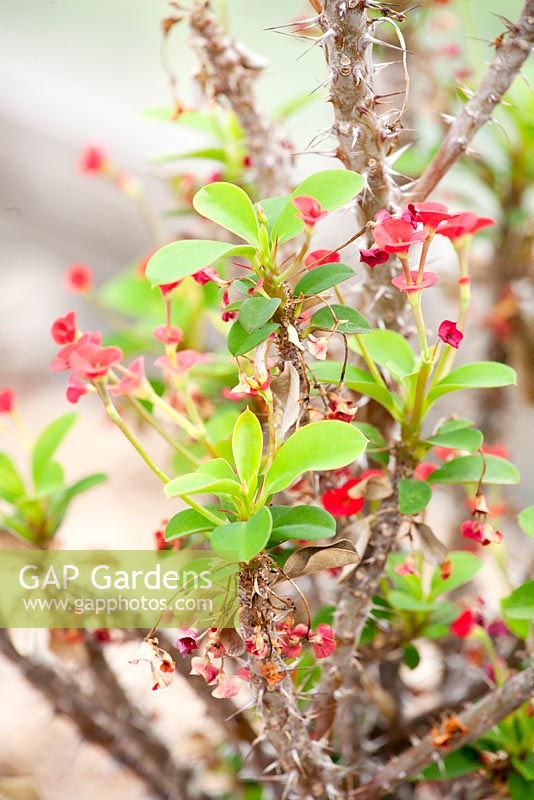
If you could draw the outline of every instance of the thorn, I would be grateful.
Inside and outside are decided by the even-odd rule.
[[[321,37],[317,38],[313,41],[313,44],[297,57],[297,61],[304,57],[307,54],[318,44],[322,45],[325,40],[331,36],[335,36],[335,31],[332,29],[327,30]]]
[[[306,27],[313,27],[313,25],[317,24],[319,18],[316,16],[309,18],[295,21],[278,26],[272,26],[264,28],[265,31],[274,31],[279,30],[285,28],[289,28],[298,26],[302,28],[301,26],[306,25]]]

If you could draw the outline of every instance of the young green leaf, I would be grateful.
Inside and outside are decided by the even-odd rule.
[[[393,371],[403,376],[409,375],[415,368],[415,358],[412,349],[404,337],[395,331],[383,329],[374,329],[365,337],[365,348],[374,362],[388,369],[392,367]],[[357,341],[351,339],[351,348],[360,353]]]
[[[357,311],[348,306],[339,304],[332,304],[322,308],[313,315],[310,323],[311,327],[327,331],[336,330],[341,333],[350,334],[369,334],[372,330],[370,325],[366,319]]]
[[[248,334],[260,328],[271,319],[281,302],[279,298],[268,298],[260,296],[255,296],[244,301],[240,308],[238,318],[241,325]]]
[[[367,456],[371,458],[378,463],[383,465],[387,465],[389,461],[388,445],[381,433],[375,426],[369,423],[361,422],[353,422],[352,424],[360,430],[369,441],[366,451]]]
[[[518,516],[518,521],[521,528],[525,533],[531,537],[534,537],[534,505],[530,505],[532,506],[527,507],[520,512]]]
[[[502,607],[507,617],[518,620],[534,620],[534,579],[523,584],[519,587],[507,597],[502,600]]]
[[[76,414],[70,413],[58,418],[48,425],[39,436],[34,446],[32,456],[32,474],[36,488],[41,488],[41,485],[44,481],[46,469],[59,446],[66,435],[76,420]]]
[[[233,245],[218,241],[189,239],[170,243],[157,250],[148,262],[145,275],[154,287],[155,286],[180,280],[191,275],[223,258],[234,256],[252,257],[256,251],[255,247],[244,245]]]
[[[451,562],[452,570],[449,578],[445,579],[441,578],[441,570],[439,567],[435,569],[432,579],[431,586],[431,597],[432,599],[442,596],[445,592],[449,592],[470,581],[482,567],[482,562],[480,558],[473,554],[465,551],[454,551],[449,553],[448,558]]]
[[[164,492],[167,497],[182,497],[191,494],[197,494],[208,493],[238,495],[240,494],[241,488],[238,482],[225,478],[218,478],[211,475],[197,472],[182,475],[170,481],[164,488]]]
[[[207,533],[214,529],[214,524],[203,515],[194,509],[186,509],[175,514],[169,521],[166,527],[165,536],[165,540],[168,542],[190,535],[198,533]]]
[[[214,551],[222,554],[225,558],[241,562],[248,562],[264,549],[269,540],[272,527],[272,518],[268,508],[263,507],[246,522],[237,522],[217,527],[212,531],[211,544]]]
[[[365,450],[367,440],[361,432],[347,423],[335,420],[324,420],[306,425],[295,432],[279,449],[265,477],[265,493],[272,494],[284,490],[298,477],[308,470],[326,470],[337,469],[347,465],[358,459]]]
[[[431,612],[438,606],[435,602],[426,601],[419,599],[408,593],[403,591],[394,589],[387,594],[387,600],[394,608],[405,611],[412,611]]]
[[[457,450],[462,450],[474,453],[481,447],[483,440],[483,434],[478,430],[471,427],[465,427],[455,430],[443,433],[440,431],[435,435],[426,440],[427,443],[433,446],[449,448]]]
[[[399,509],[402,514],[413,515],[421,512],[426,508],[432,497],[432,491],[427,482],[413,479],[401,479],[399,482]]]
[[[23,481],[15,466],[9,457],[4,453],[0,453],[0,499],[12,502],[25,495],[25,489]]]
[[[428,479],[430,483],[460,484],[477,483],[481,480],[485,484],[497,484],[506,485],[517,484],[521,478],[516,467],[506,459],[491,455],[472,455],[455,458],[445,463],[430,475]]]
[[[263,445],[263,436],[261,426],[255,414],[247,408],[239,417],[233,429],[232,444],[233,456],[240,479],[248,485],[257,477],[261,461]]]
[[[259,248],[259,225],[253,205],[245,191],[236,185],[225,182],[215,182],[204,187],[197,192],[193,199],[193,205],[197,213],[223,227],[248,242]]]
[[[354,271],[349,266],[339,263],[328,263],[309,270],[298,282],[295,287],[294,292],[295,296],[304,295],[308,296],[317,294],[341,283],[355,275]]]
[[[430,407],[438,398],[450,392],[466,389],[489,388],[496,388],[516,384],[516,372],[510,367],[500,362],[487,362],[476,362],[458,367],[440,380],[428,394],[426,406]]]
[[[279,328],[278,323],[268,323],[250,333],[249,334],[237,319],[233,324],[229,332],[227,339],[227,347],[231,354],[235,356],[240,356],[247,353],[269,337],[273,332]]]
[[[270,544],[278,544],[284,541],[293,539],[302,540],[313,540],[333,537],[336,532],[336,521],[327,511],[316,506],[299,505],[294,507],[274,506],[270,508],[273,519],[273,526]]]

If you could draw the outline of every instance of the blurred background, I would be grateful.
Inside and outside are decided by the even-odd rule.
[[[147,254],[153,245],[138,206],[106,182],[85,177],[76,169],[80,152],[88,143],[101,144],[121,169],[141,178],[151,210],[162,221],[167,239],[177,236],[177,221],[165,215],[174,201],[164,178],[169,169],[152,164],[151,157],[167,151],[186,151],[198,145],[198,133],[151,118],[142,112],[171,103],[169,72],[176,78],[179,96],[191,104],[197,99],[189,76],[194,64],[185,26],[174,29],[162,51],[161,20],[171,12],[165,0],[3,0],[0,36],[0,80],[3,84],[0,111],[0,238],[0,385],[15,389],[25,424],[33,436],[51,418],[70,409],[64,397],[64,378],[47,371],[55,348],[49,336],[50,321],[69,310],[76,310],[83,329],[99,326],[98,315],[64,289],[61,276],[72,262],[88,263],[100,283]],[[0,797],[51,800],[127,797],[131,800],[149,800],[147,787],[98,748],[84,744],[70,722],[55,716],[47,703],[27,684],[16,669],[3,660],[0,664],[0,775],[28,776],[34,790],[24,784],[20,795],[0,777]],[[129,446],[107,423],[94,400],[89,400],[61,454],[70,477],[105,468],[110,481],[76,501],[59,536],[63,546],[116,547],[152,547],[153,532],[168,512],[156,480],[132,456]],[[259,81],[260,98],[268,112],[300,95],[310,93],[326,79],[322,50],[307,42],[266,30],[295,18],[311,16],[312,8],[300,0],[229,0],[220,4],[233,32],[254,51],[267,57],[270,65]],[[480,74],[491,54],[485,42],[503,29],[497,13],[515,19],[520,7],[518,0],[462,0],[434,5],[444,21],[435,31],[436,46],[456,45],[470,69],[466,83]],[[174,751],[186,756],[194,735],[217,739],[217,732],[183,680],[164,693],[146,693],[145,676],[124,664],[124,649],[120,655],[108,650],[123,675],[128,692],[145,706]],[[532,480],[531,452],[534,412],[528,404],[518,398],[494,412],[523,477],[523,488],[516,490],[515,501],[525,505]],[[296,153],[304,151],[310,139],[330,121],[330,111],[320,87],[316,99],[288,121],[288,133]],[[466,171],[456,173],[454,188],[444,185],[439,198],[458,204],[463,190],[477,195],[477,212],[502,218],[498,188],[483,186],[482,178]],[[473,335],[461,358],[485,357],[491,330],[483,324],[495,301],[492,286],[483,282],[472,320]],[[296,171],[304,174],[334,164],[323,155],[306,154],[298,159]],[[495,249],[484,239],[476,252],[482,268],[492,263]],[[1,428],[2,448],[22,459],[24,450]],[[428,131],[439,130],[437,114],[425,105]],[[424,59],[414,62],[412,78],[424,82]],[[434,65],[447,79],[451,51]],[[491,152],[506,150],[515,133],[509,131]],[[419,130],[418,146],[421,152],[434,144]],[[461,414],[478,414],[462,397]],[[445,318],[448,300],[445,296],[437,317]],[[320,231],[325,242],[333,241],[333,230]],[[21,647],[39,646],[26,638]]]

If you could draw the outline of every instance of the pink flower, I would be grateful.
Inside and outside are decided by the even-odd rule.
[[[215,269],[211,267],[207,267],[193,274],[192,277],[195,281],[201,285],[204,285],[210,282],[220,283],[221,281],[218,274]]]
[[[261,632],[258,632],[252,637],[246,640],[245,644],[247,652],[259,659],[264,659],[267,655],[269,651],[269,647],[268,643],[263,636]]]
[[[320,659],[328,657],[335,649],[336,645],[335,637],[332,627],[326,624],[322,623],[319,624],[315,633],[309,636],[309,641],[311,644],[316,657]]]
[[[340,262],[341,258],[340,254],[338,252],[334,252],[324,249],[319,249],[310,252],[304,260],[304,265],[311,269],[323,265]]]
[[[438,336],[441,341],[450,346],[456,349],[458,349],[464,335],[457,327],[455,322],[448,320],[444,320],[440,325],[438,329]]]
[[[427,480],[428,478],[438,467],[437,465],[430,462],[422,462],[417,465],[414,473],[414,477],[418,480]]]
[[[405,291],[408,293],[414,293],[433,286],[438,282],[438,274],[431,272],[425,272],[421,283],[417,284],[418,272],[411,269],[410,273],[413,283],[407,286],[406,279],[404,274],[399,275],[391,280],[392,285],[401,291]]]
[[[66,316],[58,318],[54,321],[51,327],[51,334],[53,339],[57,344],[64,345],[75,342],[76,336],[76,321],[74,312],[69,312]]]
[[[201,657],[192,657],[190,674],[201,676],[205,681],[207,685],[213,684],[217,678],[221,670],[213,664],[207,656]]]
[[[79,340],[63,347],[56,355],[50,364],[50,369],[55,372],[65,371],[71,369],[70,362],[70,358],[73,352],[79,347],[86,344],[90,344],[101,345],[101,334],[98,332],[87,332],[82,335]]]
[[[409,249],[412,245],[423,241],[427,236],[427,231],[415,231],[410,223],[404,220],[391,218],[378,223],[373,230],[373,234],[375,241],[379,247],[389,253],[407,253]]]
[[[227,289],[223,294],[221,301],[221,321],[226,322],[233,321],[237,316],[238,311],[226,311],[227,306],[230,306],[230,301],[229,292]]]
[[[66,391],[66,397],[68,401],[73,404],[76,404],[80,398],[89,392],[89,388],[86,383],[82,381],[78,378],[72,375],[71,374],[68,381]]]
[[[477,624],[475,614],[471,609],[467,609],[459,615],[452,623],[450,627],[451,633],[458,638],[466,638],[471,634]]]
[[[501,532],[497,530],[490,524],[477,519],[469,519],[462,523],[461,528],[461,533],[463,537],[477,542],[483,546],[486,546],[492,543],[500,543],[503,537]]]
[[[209,356],[197,352],[192,350],[182,350],[173,355],[173,361],[169,360],[168,356],[160,356],[154,361],[154,365],[160,368],[164,371],[172,372],[179,375],[183,375],[194,366],[199,363],[205,363],[209,360]]]
[[[384,249],[377,247],[369,249],[359,249],[360,257],[360,262],[372,267],[383,264],[389,260],[389,253]]]
[[[82,173],[88,175],[94,175],[103,172],[107,166],[108,160],[107,156],[104,150],[97,146],[93,145],[88,145],[82,152],[78,164],[78,170]]]
[[[233,697],[238,694],[242,687],[242,682],[240,677],[236,676],[229,676],[221,671],[217,678],[217,685],[212,694],[212,696],[220,699]]]
[[[487,631],[489,635],[493,638],[498,638],[510,635],[510,631],[504,621],[497,619],[490,623],[487,627]]]
[[[394,570],[397,575],[402,576],[413,575],[418,576],[419,574],[414,564],[413,560],[409,556],[405,561],[398,565]]]
[[[129,374],[125,374],[121,380],[117,384],[110,386],[109,391],[112,396],[133,396],[139,393],[146,381],[144,366],[144,357],[140,356],[131,362],[127,369]]]
[[[454,216],[439,225],[437,233],[441,234],[454,241],[468,235],[473,235],[482,228],[495,225],[495,220],[490,218],[482,217],[470,212],[465,212]]]
[[[448,220],[452,217],[447,208],[443,203],[428,201],[420,203],[408,203],[408,209],[412,214],[417,222],[422,222],[425,227],[435,230],[441,222]]]
[[[374,215],[374,221],[378,223],[381,223],[387,220],[391,220],[392,219],[392,215],[384,209],[379,211]]]
[[[64,272],[63,281],[65,288],[70,291],[78,293],[84,293],[90,290],[93,284],[93,274],[90,267],[81,263],[74,263]]]
[[[296,658],[301,654],[304,640],[306,640],[310,631],[306,625],[299,623],[293,627],[289,626],[283,630],[280,636],[279,641],[281,648],[281,655],[285,658]]]
[[[318,360],[325,360],[328,353],[328,340],[324,337],[315,337],[313,334],[309,334],[307,340],[308,351]]]
[[[15,392],[9,388],[5,388],[0,390],[0,414],[8,414],[12,413],[15,405],[16,397]]]
[[[198,630],[194,628],[179,629],[177,631],[177,637],[176,646],[180,654],[183,656],[191,654],[194,650],[198,649]]]
[[[70,355],[68,360],[69,366],[77,377],[93,380],[105,376],[109,370],[120,361],[123,355],[122,350],[117,347],[102,347],[96,344],[81,344],[78,342]]]
[[[319,202],[313,197],[305,195],[301,195],[292,199],[292,204],[297,208],[300,213],[298,215],[307,226],[313,228],[318,221],[328,215],[328,211],[323,210]]]
[[[174,344],[179,345],[183,339],[183,331],[175,325],[160,325],[153,329],[153,336],[160,341],[166,344]]]

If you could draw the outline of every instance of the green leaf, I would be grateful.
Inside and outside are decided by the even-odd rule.
[[[146,270],[146,276],[153,286],[177,281],[191,275],[221,259],[232,256],[252,257],[255,252],[255,248],[247,245],[234,245],[217,241],[190,239],[171,243],[157,250],[149,260]]]
[[[219,479],[236,481],[236,475],[230,463],[224,458],[215,458],[202,463],[194,472],[210,476]]]
[[[329,263],[312,268],[300,279],[295,287],[294,292],[295,296],[304,295],[314,295],[319,293],[339,284],[355,275],[354,271],[349,266],[339,263]]]
[[[474,749],[464,747],[444,757],[439,763],[433,764],[422,771],[423,779],[429,781],[450,780],[475,772],[481,768],[481,763],[479,755]]]
[[[399,590],[392,590],[387,594],[387,599],[391,606],[400,610],[429,612],[434,610],[436,607],[436,602],[429,602],[421,600],[406,592]]]
[[[521,528],[525,533],[531,537],[534,537],[534,505],[530,505],[532,506],[527,507],[520,512],[518,516],[518,522]]]
[[[324,420],[306,425],[295,432],[279,449],[265,477],[265,490],[267,494],[273,494],[287,488],[303,473],[310,470],[330,470],[343,467],[358,459],[364,453],[367,441],[363,434],[350,424],[335,420]]]
[[[344,384],[351,390],[370,397],[385,407],[396,420],[400,419],[401,412],[396,396],[377,383],[369,373],[348,364],[345,373]],[[324,383],[339,384],[341,378],[342,368],[341,362],[319,361],[311,363],[311,370],[319,382]]]
[[[290,539],[305,540],[314,540],[334,537],[336,532],[336,521],[330,514],[323,509],[316,506],[301,505],[290,508],[283,506],[274,506],[270,508],[273,518],[273,528],[269,544],[278,544]]]
[[[23,481],[12,461],[5,453],[0,453],[0,498],[5,500],[11,502],[25,495],[25,489]]]
[[[474,422],[465,418],[461,418],[455,417],[446,420],[440,427],[436,434],[440,434],[438,435],[451,433],[457,431],[461,429],[474,427]]]
[[[211,543],[213,550],[232,560],[243,562],[248,562],[264,549],[269,540],[272,527],[272,518],[269,510],[265,506],[246,522],[237,522],[215,528],[212,534]]]
[[[458,367],[439,381],[429,393],[427,399],[427,407],[431,406],[438,398],[450,392],[466,389],[489,388],[496,388],[516,384],[516,372],[510,367],[500,362],[476,362]]]
[[[167,497],[182,497],[191,494],[211,493],[236,495],[240,494],[241,487],[238,482],[227,478],[220,478],[207,474],[196,472],[179,476],[165,485],[164,492]]]
[[[198,533],[206,533],[212,531],[214,527],[213,523],[200,513],[193,509],[186,509],[175,514],[169,521],[166,527],[165,536],[165,541],[173,541],[182,537]]]
[[[353,422],[352,424],[360,430],[369,441],[366,452],[368,456],[378,463],[383,465],[387,465],[389,461],[388,446],[384,438],[378,429],[372,424],[361,422]]]
[[[414,669],[419,665],[420,661],[420,656],[418,650],[413,644],[409,643],[404,647],[403,656],[403,660],[410,670]]]
[[[534,752],[529,752],[525,758],[513,758],[512,761],[513,765],[517,771],[525,780],[531,784],[531,790],[534,797]]]
[[[481,447],[483,440],[483,434],[478,430],[471,427],[464,427],[449,431],[451,430],[442,433],[440,428],[437,434],[426,440],[427,443],[436,446],[449,448],[457,450],[464,450],[472,453],[477,451]]]
[[[259,248],[259,226],[255,211],[250,199],[244,190],[233,184],[225,182],[215,182],[204,187],[197,192],[193,199],[193,205],[197,213],[214,222],[255,246]]]
[[[369,334],[372,330],[370,325],[366,319],[357,311],[348,306],[339,304],[332,304],[322,308],[314,314],[311,320],[311,327],[327,331],[336,330],[341,333],[350,334]]]
[[[473,554],[466,551],[454,551],[449,553],[448,557],[452,565],[452,573],[446,581],[441,578],[440,569],[436,568],[433,575],[431,585],[431,597],[436,598],[459,587],[470,581],[478,572],[482,566],[482,562],[480,558]]]
[[[534,795],[534,784],[532,781],[528,781],[521,775],[517,772],[512,772],[509,777],[507,782],[508,788],[510,794],[511,800],[531,800]]]
[[[150,160],[151,163],[159,164],[172,162],[177,160],[200,159],[215,160],[223,163],[227,163],[227,156],[226,151],[222,148],[212,147],[209,147],[181,153],[171,152],[173,153],[162,153],[151,157]]]
[[[393,372],[405,377],[415,370],[415,358],[411,347],[403,336],[393,330],[374,329],[365,337],[365,348],[374,362],[388,369],[392,368]],[[357,341],[351,341],[351,346],[356,352],[360,352]]]
[[[277,218],[273,220],[271,232],[271,239],[278,239],[281,244],[298,234],[303,228],[303,224],[298,215],[298,211],[291,201],[292,198],[303,195],[314,197],[325,210],[332,211],[351,200],[363,187],[364,181],[362,177],[356,173],[342,169],[337,169],[318,172],[304,179],[297,187],[281,209]],[[262,207],[265,202],[261,201]]]
[[[427,482],[414,479],[401,479],[399,482],[399,509],[402,514],[412,515],[420,513],[426,508],[432,497],[432,491]]]
[[[428,482],[433,483],[461,484],[478,483],[483,475],[483,484],[515,484],[519,482],[520,476],[516,467],[507,460],[500,457],[489,455],[472,455],[455,458],[445,463],[428,477]]]
[[[244,301],[240,308],[238,320],[240,324],[244,329],[249,334],[261,327],[270,320],[282,301],[277,298],[269,298],[257,296],[248,299]]]
[[[507,617],[518,620],[534,620],[534,579],[523,584],[519,587],[507,597],[502,600],[502,607],[505,612]]]
[[[32,456],[32,474],[36,488],[40,488],[46,479],[48,485],[50,478],[50,471],[47,478],[45,474],[48,466],[54,454],[64,438],[76,420],[76,414],[70,413],[60,417],[47,426],[39,436],[34,446]]]
[[[227,345],[228,349],[233,356],[241,356],[253,349],[263,341],[267,339],[279,326],[277,323],[268,323],[249,334],[237,319],[233,324],[229,332],[227,340]]]
[[[261,426],[255,414],[247,408],[239,417],[233,429],[232,442],[233,456],[240,479],[247,485],[257,478],[261,461],[263,445],[263,436]]]

